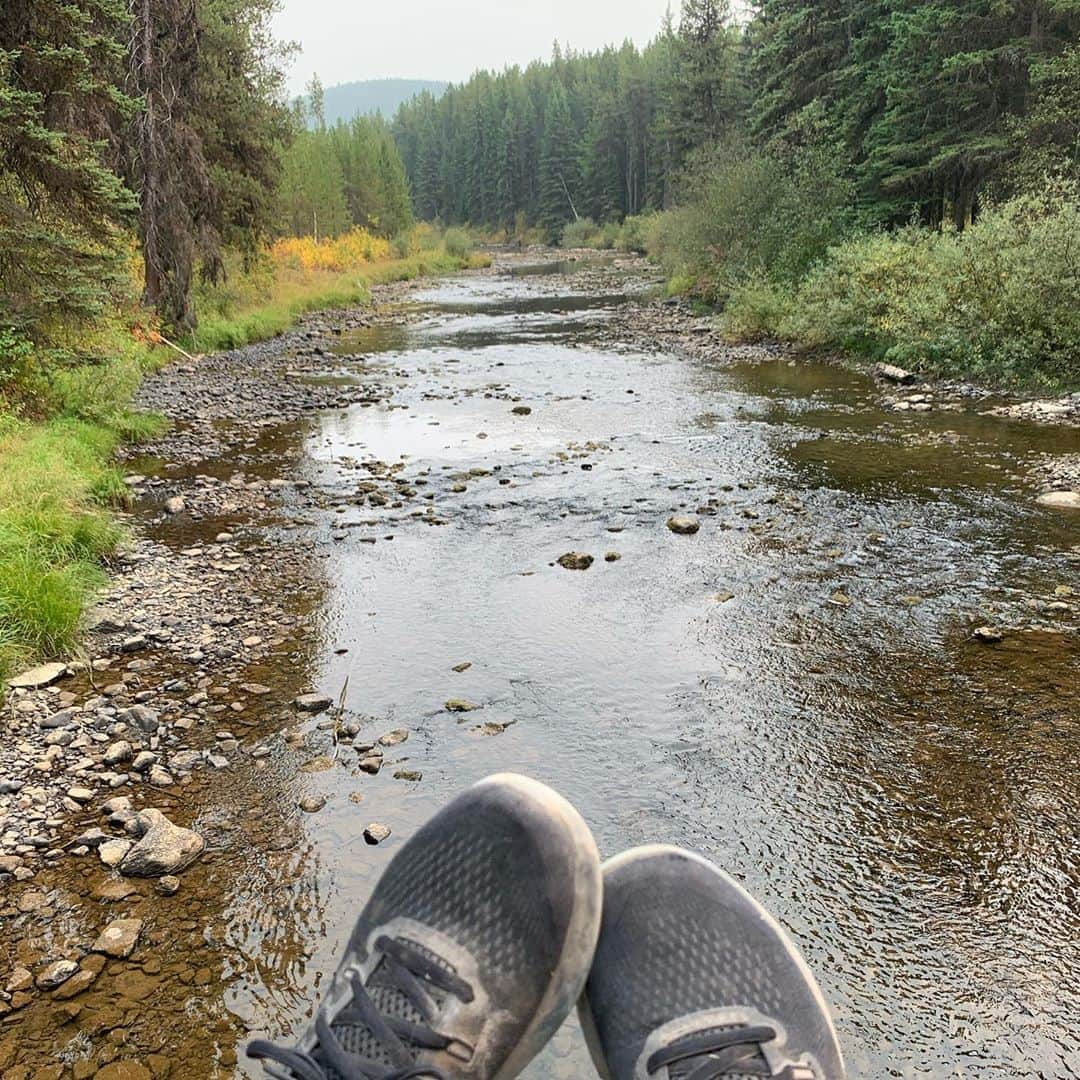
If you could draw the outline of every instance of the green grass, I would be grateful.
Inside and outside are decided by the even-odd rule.
[[[283,269],[274,274],[266,272],[235,276],[233,281],[225,287],[207,290],[199,296],[200,323],[197,330],[180,344],[190,352],[210,352],[237,348],[285,333],[304,313],[347,307],[370,302],[372,286],[457,271],[467,267],[484,264],[484,257],[472,255],[453,241],[454,252],[438,250],[373,264],[351,272],[299,271]]]
[[[98,357],[94,362],[69,364],[28,348],[24,342],[0,334],[0,679],[39,659],[69,655],[77,645],[82,614],[106,581],[103,564],[124,537],[112,511],[130,497],[114,459],[119,446],[149,439],[165,429],[162,417],[133,411],[129,406],[144,374],[172,358],[171,350],[146,346],[135,338],[120,316],[83,331],[77,347],[80,355]],[[452,253],[443,246],[347,273],[287,271],[235,274],[229,286],[204,290],[199,298],[203,325],[184,345],[199,352],[238,347],[285,332],[303,313],[369,302],[373,285],[454,271],[486,262],[454,241]]]
[[[108,507],[127,497],[121,474],[109,463],[122,435],[117,430],[68,416],[37,424],[6,418],[0,441],[0,674],[10,674],[15,667],[39,657],[58,655],[74,647],[84,607],[104,581],[101,559],[114,550],[122,535]]]

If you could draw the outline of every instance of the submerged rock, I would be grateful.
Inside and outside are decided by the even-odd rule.
[[[450,712],[461,713],[470,712],[476,710],[478,706],[464,699],[451,699],[445,702],[445,709]]]
[[[128,958],[134,949],[143,926],[142,919],[118,919],[108,925],[99,935],[92,948],[93,952],[120,959]]]

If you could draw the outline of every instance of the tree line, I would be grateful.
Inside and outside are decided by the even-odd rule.
[[[419,216],[508,228],[518,221],[541,225],[555,238],[567,223],[587,217],[601,223],[672,205],[695,152],[721,142],[765,150],[813,141],[837,149],[864,222],[968,225],[991,193],[1006,194],[1053,171],[1077,171],[1080,152],[1080,5],[1074,0],[759,0],[746,24],[737,24],[725,0],[683,0],[678,21],[669,15],[655,40],[642,50],[629,44],[584,55],[556,47],[552,60],[495,74],[483,71],[438,99],[423,94],[400,110],[393,124]]]
[[[411,221],[407,180],[393,139],[384,123],[364,120],[328,128],[321,119],[312,126],[312,108],[287,102],[283,74],[293,47],[275,40],[270,25],[278,0],[5,0],[0,6],[0,335],[9,343],[21,341],[62,353],[66,330],[87,326],[104,312],[117,310],[135,286],[167,327],[183,332],[197,323],[192,297],[197,282],[220,283],[235,252],[250,266],[273,236],[285,233],[334,235],[356,224],[390,237]]]

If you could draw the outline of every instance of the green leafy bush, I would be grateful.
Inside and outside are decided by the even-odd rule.
[[[599,246],[600,230],[592,219],[586,217],[567,223],[562,231],[561,246],[567,249],[578,249]]]
[[[844,161],[843,148],[820,117],[809,111],[784,141],[777,142],[767,151],[754,150],[736,138],[705,149],[693,157],[682,178],[676,207],[662,215],[651,239],[650,252],[660,259],[670,276],[695,280],[694,292],[710,303],[723,304],[744,282],[761,278],[776,282],[796,282],[830,247],[850,232],[855,216],[854,187]]]
[[[920,370],[990,379],[1003,383],[1037,382],[1049,388],[1080,386],[1080,191],[1070,184],[1054,184],[1039,194],[1019,197],[991,211],[962,233],[914,228],[857,236],[834,247],[786,304],[786,314],[774,317],[776,332],[803,343],[844,348]]]
[[[444,247],[447,254],[456,259],[465,259],[473,252],[473,243],[465,229],[453,228],[447,231],[444,238]]]

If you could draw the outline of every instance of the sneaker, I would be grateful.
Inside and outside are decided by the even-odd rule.
[[[580,1009],[582,1023],[596,1068],[606,1080],[713,1080],[769,1076],[786,1080],[842,1080],[843,1061],[825,1001],[807,965],[778,923],[742,887],[704,858],[675,848],[655,846],[628,851],[604,864],[604,915],[596,955]]]
[[[418,831],[392,860],[358,919],[344,958],[309,1031],[293,1050],[258,1041],[249,1045],[248,1056],[262,1061],[271,1075],[296,1080],[400,1080],[421,1077],[505,1080],[517,1076],[557,1030],[578,1000],[590,967],[599,929],[602,899],[599,857],[590,831],[576,811],[555,792],[532,780],[510,774],[494,776],[469,789]]]

